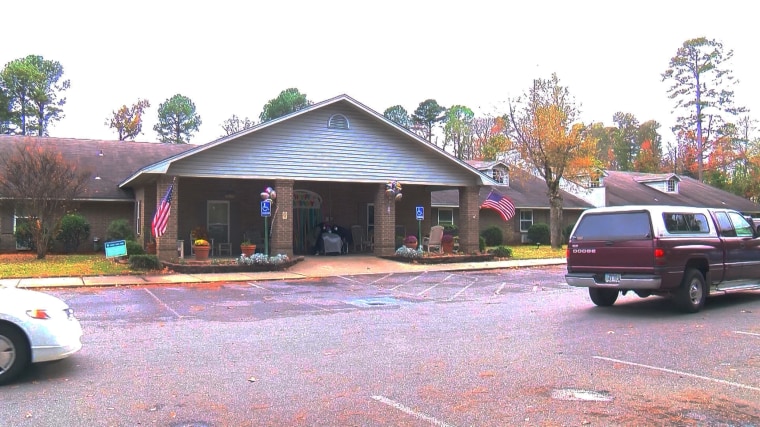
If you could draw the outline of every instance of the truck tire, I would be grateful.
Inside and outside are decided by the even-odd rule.
[[[681,285],[675,293],[675,303],[681,311],[688,313],[695,313],[701,310],[704,305],[706,299],[707,293],[704,277],[700,271],[696,269],[690,269],[685,272]]]
[[[605,307],[612,306],[618,298],[619,292],[617,289],[598,288],[589,288],[589,295],[593,303],[598,306]]]

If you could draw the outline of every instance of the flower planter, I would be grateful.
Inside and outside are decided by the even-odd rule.
[[[242,254],[248,257],[252,256],[255,252],[256,248],[256,245],[242,245],[240,246]]]
[[[210,246],[197,246],[197,244],[194,248],[195,255],[195,259],[199,261],[203,261],[208,260],[210,250]]]
[[[448,254],[452,254],[454,245],[453,241],[451,242],[442,242],[442,249],[444,253]]]
[[[154,256],[157,252],[157,249],[156,242],[149,242],[147,245],[146,252],[149,254],[153,254]]]

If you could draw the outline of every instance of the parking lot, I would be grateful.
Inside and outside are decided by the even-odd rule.
[[[63,362],[37,367],[18,383],[4,389],[0,425],[268,425],[670,425],[760,426],[760,292],[747,292],[711,298],[703,311],[694,315],[679,314],[666,298],[625,296],[612,308],[594,307],[584,290],[565,285],[563,266],[488,271],[409,273],[330,277],[312,280],[53,290],[74,306],[85,328],[84,350]]]

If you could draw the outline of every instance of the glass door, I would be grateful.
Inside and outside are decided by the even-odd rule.
[[[211,200],[207,202],[207,228],[210,239],[214,239],[214,244],[225,243],[229,243],[229,201],[215,201]]]

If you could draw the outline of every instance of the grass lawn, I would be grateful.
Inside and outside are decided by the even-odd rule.
[[[563,245],[560,249],[553,249],[548,245],[542,245],[537,248],[536,245],[516,245],[514,246],[507,246],[513,250],[511,259],[517,260],[532,259],[563,258],[566,256],[566,246]]]
[[[0,279],[19,278],[90,276],[136,274],[145,274],[144,270],[134,271],[129,268],[129,264],[118,263],[111,259],[107,259],[103,254],[80,254],[72,255],[48,254],[45,259],[41,260],[36,259],[36,254],[25,252],[21,253],[0,254]],[[517,245],[512,247],[513,255],[510,259],[520,260],[527,259],[565,258],[565,246],[558,250],[553,250],[549,245],[537,247],[533,245]]]
[[[45,259],[41,260],[36,259],[36,254],[26,252],[22,253],[0,254],[0,278],[23,278],[87,276],[132,274],[128,264],[120,264],[111,259],[107,259],[103,254],[82,254],[70,255],[48,254]]]

